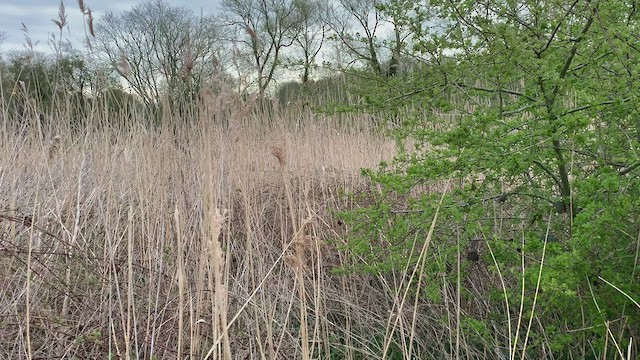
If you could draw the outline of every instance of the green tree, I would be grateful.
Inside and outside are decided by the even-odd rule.
[[[530,331],[528,327],[530,313],[524,314],[520,330],[500,315],[496,335],[511,327],[512,353],[522,351],[536,359],[547,349],[587,356],[586,348],[600,358],[607,343],[625,347],[631,338],[638,340],[640,317],[639,299],[640,161],[637,151],[640,141],[640,116],[638,104],[640,81],[639,18],[634,1],[570,1],[482,1],[416,1],[402,20],[411,27],[414,55],[423,59],[422,69],[404,77],[402,82],[380,84],[366,95],[370,105],[384,109],[411,103],[414,111],[403,114],[404,126],[397,132],[398,140],[411,140],[415,146],[402,149],[395,162],[365,173],[383,189],[369,207],[347,214],[355,229],[349,248],[368,263],[363,268],[377,272],[416,262],[410,248],[424,239],[439,196],[425,189],[441,189],[451,176],[454,180],[444,202],[434,242],[433,260],[427,267],[434,275],[446,269],[446,264],[455,263],[458,238],[471,249],[490,247],[506,280],[513,319],[518,319],[517,301],[525,301],[525,310],[536,306]],[[505,299],[497,297],[493,307],[498,310]],[[470,260],[476,260],[477,250],[468,250]],[[490,255],[480,259],[493,265]],[[438,18],[423,16],[428,12]]]
[[[53,125],[51,120],[56,119],[55,124],[79,126],[98,105],[103,105],[110,111],[121,111],[135,106],[139,107],[139,98],[123,91],[116,75],[110,72],[108,65],[87,60],[86,56],[70,48],[56,55],[28,51],[8,53],[5,61],[0,61],[1,87],[2,93],[0,97],[2,110],[8,120],[18,124],[28,124]]]
[[[73,52],[68,52],[57,56],[27,51],[25,52],[12,52],[7,55],[6,73],[3,79],[4,99],[12,103],[13,115],[19,118],[29,115],[37,116],[50,113],[54,108],[67,100],[73,99],[73,108],[82,108],[84,104],[83,100],[85,91],[89,89],[93,74],[82,56]],[[34,112],[28,115],[27,112]]]

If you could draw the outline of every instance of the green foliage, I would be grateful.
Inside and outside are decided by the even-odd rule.
[[[285,83],[280,86],[276,96],[281,106],[298,105],[308,106],[314,109],[322,109],[331,112],[335,112],[335,107],[339,104],[351,103],[351,101],[347,85],[354,79],[347,75],[342,76],[328,77],[316,81],[311,80],[306,83],[302,83],[295,81]]]
[[[424,68],[391,80],[378,81],[377,89],[364,96],[370,106],[397,113],[404,121],[396,134],[400,143],[413,142],[413,147],[400,147],[401,152],[390,166],[364,173],[382,190],[367,200],[366,206],[344,215],[353,231],[348,250],[363,261],[360,270],[386,272],[415,264],[415,251],[410,251],[425,239],[442,188],[450,186],[435,233],[427,271],[434,281],[443,264],[455,263],[455,256],[478,238],[491,246],[505,279],[512,315],[518,317],[516,305],[523,301],[525,309],[531,309],[537,296],[534,316],[540,324],[532,326],[526,354],[540,354],[547,345],[559,353],[580,351],[586,340],[596,353],[602,353],[606,342],[612,342],[604,324],[608,325],[621,347],[640,332],[640,311],[627,297],[601,280],[605,279],[637,299],[640,289],[637,258],[640,208],[640,159],[636,150],[640,144],[640,115],[638,106],[640,55],[636,45],[640,19],[631,1],[546,1],[428,2],[440,18],[426,23],[419,10],[427,5],[415,1],[416,12],[407,12],[404,21],[412,24],[416,54],[425,60]],[[477,331],[484,319],[478,318],[467,323]],[[495,306],[503,306],[501,297],[491,297]],[[493,264],[489,255],[480,262]],[[457,248],[458,237],[465,248]]]
[[[0,72],[2,84],[0,98],[9,120],[17,124],[27,123],[33,119],[38,119],[45,125],[53,118],[63,119],[69,123],[56,122],[62,125],[80,126],[95,110],[96,105],[104,105],[103,109],[109,113],[140,114],[144,109],[140,101],[133,95],[123,90],[121,86],[108,70],[90,61],[84,56],[71,50],[56,55],[31,52],[19,52],[9,53],[4,61],[0,58]]]

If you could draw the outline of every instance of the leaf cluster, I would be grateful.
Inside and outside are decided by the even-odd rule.
[[[345,216],[353,225],[353,237],[348,249],[365,260],[369,270],[382,272],[410,267],[416,243],[425,238],[440,192],[449,189],[436,231],[432,256],[431,281],[436,281],[440,271],[479,242],[484,250],[479,258],[467,257],[496,270],[490,251],[503,275],[511,304],[524,303],[533,313],[540,325],[531,329],[530,351],[541,351],[547,345],[559,352],[579,352],[587,341],[596,353],[603,350],[615,327],[615,342],[622,345],[639,332],[640,311],[629,298],[640,293],[638,262],[640,219],[638,153],[640,127],[638,107],[639,51],[635,43],[640,20],[631,1],[487,1],[480,4],[474,1],[414,3],[436,9],[442,29],[437,36],[415,30],[416,50],[428,59],[420,69],[408,74],[400,82],[379,81],[378,92],[369,91],[368,104],[385,110],[402,119],[397,134],[401,152],[390,166],[365,173],[381,190],[373,203]],[[422,20],[409,13],[407,23],[413,19],[418,30]],[[497,298],[493,306],[502,307],[504,299]]]

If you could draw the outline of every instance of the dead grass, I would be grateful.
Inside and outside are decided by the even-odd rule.
[[[372,292],[366,282],[332,276],[328,271],[343,260],[327,239],[339,239],[344,232],[328,211],[350,205],[339,193],[368,186],[357,174],[360,167],[373,167],[394,154],[392,142],[373,132],[356,130],[307,114],[302,126],[277,125],[268,130],[251,124],[251,120],[225,128],[209,124],[203,127],[187,126],[179,132],[131,126],[125,130],[106,127],[77,133],[60,128],[44,141],[25,133],[4,131],[0,148],[0,215],[0,281],[5,288],[0,294],[0,358],[102,358],[110,354],[119,358],[185,357],[204,358],[307,358],[326,357],[340,347],[349,353],[377,352],[365,329],[385,319],[367,305],[384,294]]]
[[[165,125],[153,127],[143,114],[101,116],[98,110],[81,131],[58,123],[43,127],[3,125],[0,135],[0,279],[0,358],[128,358],[291,359],[510,358],[527,357],[516,332],[515,338],[510,324],[521,320],[521,316],[491,329],[496,339],[479,339],[474,329],[460,323],[469,314],[486,317],[493,310],[485,299],[491,291],[505,287],[504,280],[480,265],[461,267],[461,257],[450,267],[457,280],[445,273],[437,287],[442,300],[434,302],[425,297],[424,264],[429,260],[431,232],[422,249],[414,249],[420,260],[416,268],[398,269],[387,275],[336,275],[331,271],[354,261],[341,247],[348,230],[331,212],[359,206],[340,194],[347,192],[371,193],[377,190],[358,174],[361,167],[372,168],[394,156],[394,143],[371,128],[366,117],[348,116],[337,118],[291,110],[277,110],[262,119],[241,102],[232,108],[203,106],[191,119],[164,117]],[[442,191],[456,184],[444,184],[419,191]],[[64,108],[53,118],[65,120]],[[211,120],[222,118],[230,120],[219,125]]]

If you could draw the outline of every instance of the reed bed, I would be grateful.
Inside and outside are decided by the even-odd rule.
[[[4,126],[0,148],[0,283],[0,358],[269,358],[328,358],[331,354],[344,353],[347,358],[367,353],[376,358],[378,344],[371,338],[369,328],[387,321],[383,307],[389,296],[372,287],[371,280],[361,275],[337,276],[330,272],[344,260],[336,246],[346,231],[331,212],[351,206],[344,192],[367,190],[369,185],[358,175],[361,167],[373,167],[394,155],[394,143],[378,133],[308,113],[294,122],[281,115],[272,127],[256,126],[251,117],[232,117],[232,124],[225,126],[206,121],[204,112],[190,125],[147,127],[134,123],[125,127],[109,127],[107,119],[98,119],[102,127],[79,130],[53,124],[44,133],[27,124],[21,127]]]
[[[486,300],[491,292],[505,287],[504,279],[478,264],[462,266],[462,253],[437,284],[425,284],[425,266],[441,246],[455,246],[448,235],[432,233],[434,228],[415,251],[417,266],[377,274],[337,271],[367,260],[354,258],[345,245],[350,230],[334,213],[363,206],[378,189],[359,173],[394,157],[397,145],[366,115],[325,115],[297,108],[256,110],[251,103],[239,101],[227,104],[219,98],[206,98],[199,107],[183,113],[153,115],[131,108],[112,113],[94,104],[80,124],[70,121],[72,106],[59,106],[44,120],[33,110],[17,119],[4,107],[0,129],[0,317],[0,359],[74,358],[215,359],[372,359],[514,358],[520,354],[510,329],[495,323],[495,341],[477,334],[477,328],[461,322],[470,314],[483,317],[495,310]],[[457,185],[451,181],[413,191],[444,193]],[[438,302],[425,295],[427,287],[440,293]]]

